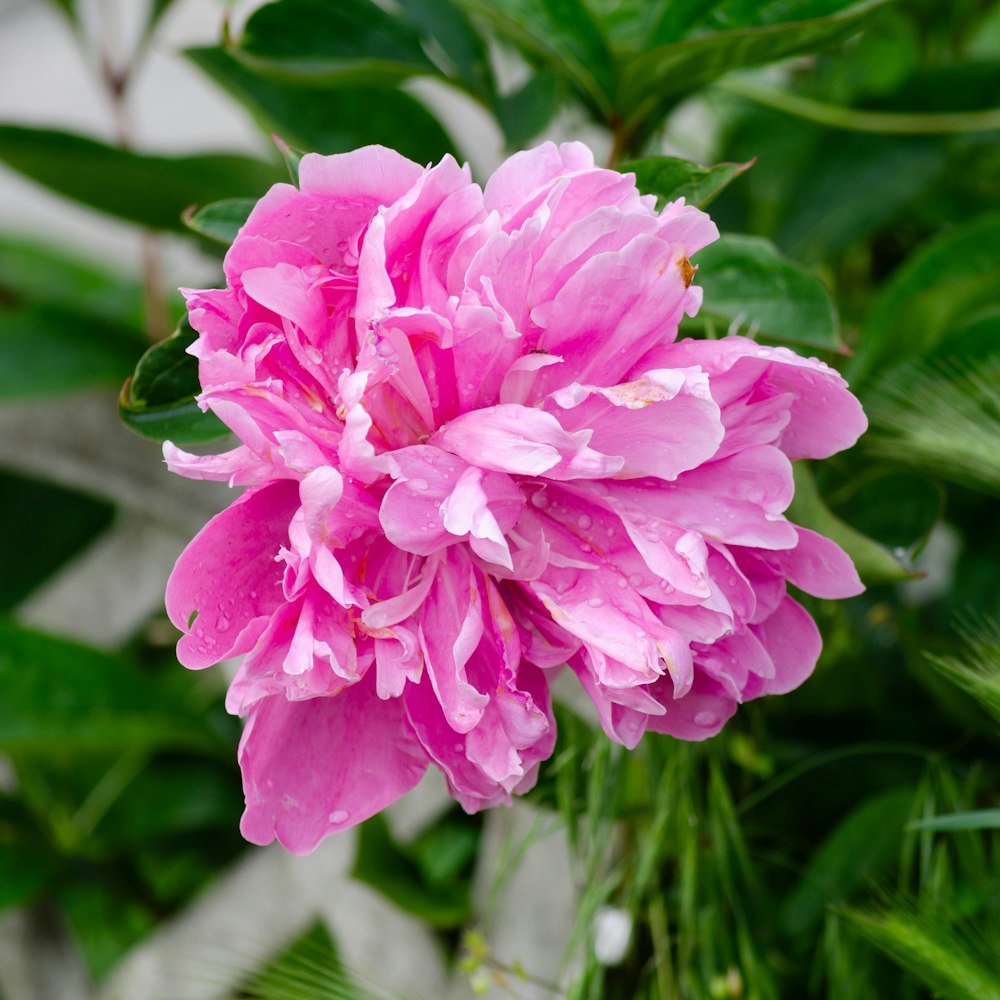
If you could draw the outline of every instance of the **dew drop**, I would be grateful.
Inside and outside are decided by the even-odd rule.
[[[707,728],[715,726],[718,722],[718,716],[714,713],[707,711],[697,712],[693,720],[697,726]]]
[[[622,577],[618,577],[617,581],[617,585],[622,589],[626,589],[629,583]]]
[[[531,498],[533,505],[539,509],[544,509],[549,506],[550,501],[546,494],[542,491],[535,492]]]
[[[584,530],[588,529],[593,525],[593,520],[591,516],[586,514],[583,514],[579,516],[577,523],[579,527]]]
[[[592,608],[600,608],[604,604],[603,600],[599,597],[591,597],[587,602],[588,606]]]
[[[230,625],[229,616],[225,614],[220,614],[216,621],[216,630],[221,633],[228,631]]]
[[[426,491],[429,487],[428,483],[425,479],[419,478],[415,478],[408,481],[411,489],[420,492]]]
[[[350,815],[348,811],[344,810],[334,810],[329,815],[329,822],[336,825],[343,824],[348,820]]]

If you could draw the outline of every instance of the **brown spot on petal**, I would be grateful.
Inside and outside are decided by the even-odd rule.
[[[684,283],[686,288],[690,286],[697,268],[693,266],[686,255],[682,254],[678,264]]]

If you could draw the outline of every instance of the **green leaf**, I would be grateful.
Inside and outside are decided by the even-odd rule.
[[[892,553],[876,542],[852,528],[829,510],[821,498],[808,465],[797,461],[793,466],[796,493],[786,515],[793,522],[827,536],[843,548],[852,559],[859,574],[866,585],[899,582],[911,579],[916,575],[904,568]]]
[[[599,119],[608,122],[615,118],[613,99],[615,76],[613,58],[599,27],[583,0],[458,0],[461,6],[479,18],[500,36],[514,43],[534,61],[540,61],[574,86]]]
[[[144,155],[120,149],[74,133],[5,124],[0,126],[0,159],[15,170],[65,196],[99,210],[154,229],[184,231],[182,214],[190,205],[207,203],[230,197],[259,197],[281,176],[277,166],[243,156],[224,154],[205,154],[175,157]]]
[[[211,203],[193,212],[184,214],[184,222],[188,228],[202,236],[228,246],[232,244],[256,203],[255,199],[226,199],[221,201]]]
[[[419,33],[401,19],[367,0],[278,0],[260,7],[251,15],[233,52],[236,57],[264,72],[288,78],[298,77],[316,83],[357,86],[390,86],[416,74],[436,74],[438,69],[425,53]]]
[[[562,95],[561,78],[553,71],[541,71],[533,74],[522,87],[512,92],[498,97],[495,103],[494,110],[506,138],[508,149],[518,149],[543,131],[558,109]]]
[[[4,572],[0,576],[0,609],[9,610],[22,601],[29,593],[86,546],[92,543],[110,524],[114,515],[114,507],[86,495],[22,477],[7,471],[0,471],[0,511],[4,512],[0,526],[0,548],[4,553]],[[22,543],[28,537],[33,538],[30,546]],[[46,526],[44,531],[35,530],[40,523]]]
[[[110,322],[117,327],[129,327],[140,340],[144,326],[144,307],[141,285],[134,278],[95,266],[91,262],[67,255],[33,241],[10,235],[0,235],[0,310],[29,305],[47,305],[51,307],[53,303],[72,303],[72,311]]]
[[[866,441],[866,448],[876,455],[905,464],[925,474],[1000,497],[1000,354],[992,353],[979,362],[929,364],[924,362],[897,367],[880,381],[870,399],[869,411],[872,418],[873,431]]]
[[[871,311],[854,358],[847,368],[848,377],[856,383],[878,371],[936,349],[948,339],[953,331],[967,324],[976,311],[996,304],[996,291],[1000,284],[1000,212],[980,217],[945,232],[919,249],[907,259],[882,292]]]
[[[0,912],[12,907],[27,906],[45,890],[59,870],[60,860],[40,836],[20,801],[4,794],[0,794]]]
[[[495,93],[495,82],[485,43],[458,5],[450,0],[399,0],[399,6],[412,27],[431,41],[443,54],[470,91],[482,100],[489,102]]]
[[[648,128],[649,119],[660,114],[663,106],[735,69],[760,65],[813,51],[847,38],[858,31],[869,15],[887,0],[864,0],[859,3],[836,3],[834,11],[824,16],[751,27],[739,27],[659,46],[630,60],[623,70],[616,104],[624,115],[626,133],[631,134]]]
[[[641,192],[656,195],[658,208],[662,208],[665,203],[684,197],[687,204],[704,207],[736,178],[750,168],[754,161],[743,163],[725,163],[704,167],[685,159],[666,156],[657,156],[618,164],[616,168],[622,173],[635,173],[637,187]]]
[[[281,136],[287,143],[310,151],[328,154],[347,151],[369,144],[387,145],[419,163],[435,162],[454,150],[454,145],[439,122],[423,104],[402,91],[383,86],[325,86],[277,79],[255,72],[220,47],[186,49],[187,57],[251,111],[262,127]]]
[[[837,825],[812,854],[796,887],[786,899],[782,908],[782,924],[788,933],[796,936],[819,921],[826,907],[846,900],[866,880],[882,873],[898,855],[905,825],[912,809],[914,793],[912,788],[898,788],[869,797]]]
[[[880,136],[838,132],[830,132],[820,141],[812,157],[800,167],[800,195],[788,203],[786,216],[775,238],[776,243],[797,259],[813,262],[838,251],[880,229],[917,201],[943,172],[946,164],[946,147],[942,141],[923,137]]]
[[[201,390],[198,374],[198,361],[185,350],[198,336],[184,317],[174,335],[148,349],[140,359],[131,378],[125,383],[119,398],[119,414],[126,425],[141,435],[160,441],[170,440],[180,445],[215,440],[229,433],[228,429],[212,412],[202,412],[194,398]]]
[[[1000,722],[1000,624],[988,620],[962,629],[964,645],[958,655],[943,656],[926,653],[926,658],[936,670],[971,696],[982,708]]]
[[[146,902],[136,896],[129,886],[110,884],[95,873],[84,871],[75,878],[62,881],[57,885],[57,895],[74,937],[83,955],[88,972],[94,980],[101,981],[133,946],[155,927],[158,916]]]
[[[968,948],[970,939],[964,928],[951,928],[939,921],[900,909],[870,914],[851,909],[840,911],[860,935],[887,955],[935,996],[947,1000],[1000,1000],[997,969],[985,966]]]
[[[0,402],[36,396],[52,396],[94,386],[119,384],[129,371],[129,358],[134,355],[139,342],[136,332],[60,306],[29,305],[7,310],[0,308]]]
[[[162,684],[127,661],[75,643],[36,633],[8,623],[0,623],[0,685],[5,695],[0,701],[0,752],[51,756],[174,747],[228,752],[226,743]]]
[[[959,832],[981,830],[1000,829],[1000,809],[988,809],[942,815],[914,821],[908,824],[907,830],[916,831],[943,832]]]
[[[468,881],[438,881],[430,885],[415,858],[394,840],[385,819],[377,814],[360,826],[357,851],[352,876],[378,890],[400,908],[416,915],[434,927],[457,927],[468,919],[471,907]]]
[[[837,319],[833,304],[825,287],[817,278],[780,254],[770,242],[760,237],[727,234],[697,253],[695,262],[698,266],[697,281],[704,289],[704,300],[697,321],[712,321],[732,330],[788,344],[835,351],[841,349]]]

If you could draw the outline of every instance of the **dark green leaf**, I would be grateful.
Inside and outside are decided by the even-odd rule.
[[[14,798],[0,793],[0,912],[11,907],[28,905],[44,891],[58,871],[60,861],[44,841],[21,803]]]
[[[827,536],[843,548],[852,559],[863,581],[868,585],[905,581],[913,578],[914,574],[901,565],[894,555],[878,543],[859,532],[833,514],[825,504],[817,489],[808,464],[798,461],[793,467],[795,482],[795,495],[787,514],[791,521]]]
[[[423,36],[429,38],[445,57],[472,93],[488,103],[495,91],[495,83],[485,43],[459,7],[450,0],[399,0],[399,6],[412,27]]]
[[[424,51],[419,34],[399,18],[367,0],[278,0],[258,8],[249,19],[233,53],[250,65],[278,76],[298,77],[316,83],[359,86],[390,86],[416,74],[434,74],[438,70]]]
[[[613,96],[615,81],[613,59],[598,25],[582,0],[459,0],[460,5],[480,18],[501,36],[516,44],[533,60],[540,60],[562,77],[571,82],[599,118],[605,121],[614,120]]]
[[[336,88],[284,81],[256,73],[222,49],[209,47],[186,50],[186,55],[249,109],[267,131],[275,132],[286,142],[306,150],[327,154],[347,151],[369,144],[387,145],[419,163],[435,162],[455,148],[436,118],[416,99],[401,91],[387,87],[342,86]]]
[[[870,14],[887,0],[864,0],[859,3],[833,3],[834,11],[823,16],[753,27],[739,27],[657,47],[631,60],[622,73],[617,103],[624,113],[626,134],[636,133],[647,127],[649,117],[659,115],[665,105],[735,69],[759,65],[810,52],[845,39],[857,32]]]
[[[0,124],[0,160],[35,181],[98,210],[153,228],[184,231],[181,215],[190,206],[235,197],[259,197],[281,176],[278,167],[240,155],[206,154],[173,157],[146,155],[122,150],[73,133]]]
[[[0,623],[0,683],[5,695],[0,701],[0,751],[43,756],[174,747],[225,751],[225,741],[218,736],[181,701],[160,684],[127,661],[84,646]]]
[[[993,213],[946,231],[910,256],[881,293],[871,312],[855,356],[847,369],[848,375],[855,383],[873,373],[941,347],[954,330],[969,323],[977,311],[995,305],[1000,279],[1000,214]]]
[[[201,411],[194,398],[200,391],[197,360],[186,351],[197,335],[185,318],[171,337],[148,349],[139,361],[132,376],[123,387],[119,400],[119,413],[126,425],[144,436],[157,440],[171,440],[180,445],[213,440],[226,435],[229,431],[213,413]]]
[[[832,830],[810,857],[799,883],[786,900],[782,909],[782,922],[787,932],[796,936],[819,921],[826,907],[846,900],[865,880],[881,874],[898,855],[905,825],[913,807],[914,791],[909,788],[899,788],[872,796],[857,807]]]
[[[496,98],[495,113],[505,135],[508,149],[518,149],[543,131],[557,111],[562,96],[559,75],[550,71],[540,71],[532,75],[521,88]]]
[[[789,202],[786,216],[775,238],[776,243],[797,259],[812,262],[837,252],[884,226],[913,204],[945,169],[946,145],[941,140],[918,137],[878,136],[837,131],[829,133],[819,144],[813,156],[801,167],[801,196]]]
[[[193,231],[207,238],[228,246],[232,244],[256,203],[253,199],[227,199],[222,201],[210,203],[192,213],[185,213],[184,222]]]
[[[724,163],[705,168],[691,161],[669,156],[656,156],[617,165],[618,171],[635,173],[637,187],[641,192],[656,195],[658,207],[662,208],[665,203],[684,196],[687,204],[704,207],[737,177],[753,166],[753,160],[746,163]]]
[[[8,610],[20,602],[36,587],[78,552],[91,543],[108,527],[114,514],[114,507],[88,496],[62,489],[49,483],[36,482],[5,471],[0,473],[0,511],[4,512],[0,526],[0,546],[4,553],[4,571],[0,576],[0,609]],[[35,530],[40,523],[47,526],[43,533]],[[27,537],[32,537],[31,545],[22,544]]]
[[[841,349],[837,318],[831,299],[822,282],[796,264],[782,256],[770,242],[758,237],[728,234],[698,252],[696,258],[698,283],[704,288],[704,301],[698,317],[700,321],[710,320],[733,330],[788,344],[835,351]]]
[[[154,928],[158,916],[146,902],[138,897],[125,885],[114,885],[90,872],[82,872],[75,878],[61,881],[57,887],[57,895],[91,977],[99,981],[108,974],[129,949]]]
[[[470,908],[469,887],[467,881],[429,883],[416,860],[394,840],[385,819],[378,814],[360,826],[356,859],[352,873],[353,877],[375,888],[402,909],[437,927],[453,927],[461,925],[469,916]]]

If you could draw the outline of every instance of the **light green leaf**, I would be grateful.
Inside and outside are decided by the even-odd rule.
[[[626,133],[639,132],[665,105],[735,69],[759,65],[810,52],[845,39],[858,31],[871,13],[883,5],[886,0],[864,0],[860,3],[834,4],[834,11],[822,16],[750,27],[738,27],[659,46],[631,60],[623,70],[616,104],[624,112]]]
[[[233,54],[248,65],[268,74],[317,84],[359,86],[391,86],[413,75],[438,74],[438,69],[425,53],[419,33],[400,18],[367,0],[278,0],[259,7],[249,18]]]
[[[684,197],[687,204],[703,207],[730,184],[733,180],[752,166],[754,161],[743,163],[725,163],[704,167],[685,159],[666,156],[657,156],[618,164],[616,168],[623,173],[635,173],[637,188],[643,193],[656,195],[659,209],[668,202]]]
[[[0,308],[0,401],[42,396],[53,396],[84,388],[102,385],[118,385],[128,375],[131,360],[142,342],[134,330],[62,306],[26,305],[11,309]]]
[[[857,531],[832,513],[822,500],[808,465],[802,461],[793,465],[796,493],[786,514],[791,521],[829,537],[847,552],[866,585],[899,582],[914,578],[915,574],[905,569],[890,552],[878,543]]]
[[[694,262],[698,266],[697,281],[704,289],[704,300],[697,321],[710,320],[732,330],[788,344],[835,351],[841,349],[837,319],[833,304],[825,287],[817,278],[780,254],[770,242],[760,237],[728,234],[698,252]]]
[[[907,829],[913,831],[946,832],[959,832],[981,830],[1000,829],[1000,809],[988,809],[942,815],[914,821],[907,825]]]
[[[203,204],[229,197],[259,197],[281,176],[278,167],[251,158],[227,154],[205,154],[173,157],[146,155],[120,149],[74,133],[6,124],[0,126],[0,160],[40,184],[101,211],[153,228],[184,231],[181,215],[190,205]]]
[[[212,412],[203,412],[193,398],[201,391],[197,360],[185,351],[197,335],[185,318],[171,337],[151,347],[140,359],[131,378],[125,384],[119,397],[119,413],[126,425],[141,435],[157,440],[170,440],[179,445],[215,440],[230,432]]]
[[[142,340],[144,323],[144,308],[141,285],[136,279],[96,266],[91,262],[67,255],[50,247],[18,236],[0,234],[0,309],[56,303],[71,303],[75,312],[108,321],[115,326],[130,328],[138,340]]]
[[[905,825],[912,809],[914,793],[912,788],[898,788],[869,797],[836,826],[811,855],[799,882],[782,907],[782,923],[789,934],[798,935],[818,922],[827,906],[844,901],[866,880],[882,873],[898,855]]]
[[[186,49],[185,55],[248,108],[267,131],[274,132],[291,145],[314,152],[329,154],[347,151],[369,144],[387,145],[419,163],[435,162],[454,150],[454,145],[439,122],[423,104],[404,92],[389,87],[327,86],[277,79],[255,72],[220,47]]]
[[[198,234],[227,246],[232,244],[256,203],[255,199],[227,199],[209,204],[193,212],[185,213],[184,220],[187,227]]]
[[[910,256],[883,290],[871,311],[855,356],[847,368],[848,377],[854,382],[937,348],[959,327],[967,324],[976,311],[995,304],[1000,283],[1000,213],[993,213],[946,231]]]

